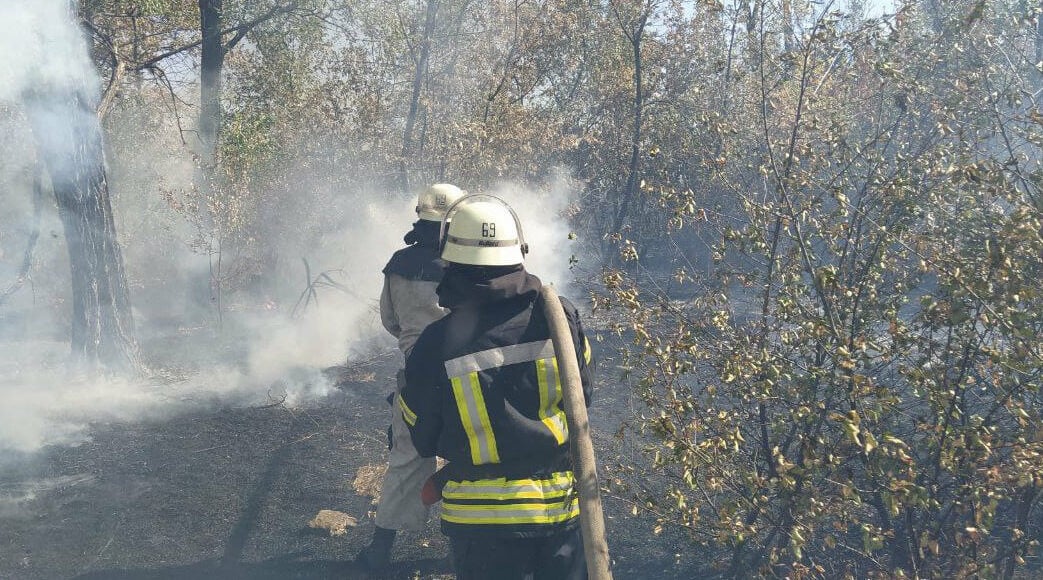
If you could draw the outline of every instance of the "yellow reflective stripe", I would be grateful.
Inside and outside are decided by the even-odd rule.
[[[536,480],[532,479],[508,480],[504,478],[476,480],[468,480],[460,482],[448,481],[443,491],[443,498],[452,499],[536,499],[553,498],[568,494],[573,486],[573,477],[571,472],[557,472],[547,479]]]
[[[590,365],[592,358],[592,352],[590,344],[588,339],[584,336],[584,350],[583,355],[585,364]]]
[[[578,502],[568,500],[551,504],[474,505],[466,505],[443,502],[441,519],[450,523],[469,524],[549,524],[567,521],[578,516],[580,511]]]
[[[537,489],[524,491],[516,491],[509,493],[502,493],[493,491],[481,492],[461,492],[457,491],[449,492],[443,491],[442,497],[445,499],[465,500],[466,499],[478,500],[482,499],[487,500],[543,499],[548,500],[566,497],[571,492],[571,485],[559,490],[541,490]]]
[[[443,512],[441,517],[444,521],[457,524],[476,525],[503,525],[526,524],[552,524],[564,522],[579,516],[578,506],[574,511],[564,515],[549,517],[531,517],[527,516],[515,517],[506,516],[490,517],[477,517],[469,515],[462,516],[457,514]]]
[[[581,511],[574,495],[574,479],[571,471],[555,472],[544,479],[510,479],[503,478],[457,481],[449,481],[444,488],[441,519],[450,523],[469,525],[488,524],[551,524],[567,521],[578,516]],[[475,503],[485,499],[485,503]]]
[[[460,377],[453,377],[451,380],[454,396],[461,421],[468,438],[472,461],[472,464],[482,464],[481,443],[476,432],[467,403],[467,398],[463,390],[462,382]]]
[[[468,375],[469,384],[465,386],[463,382],[463,377],[452,377],[451,382],[459,416],[469,441],[472,462],[475,466],[490,463],[496,463],[500,461],[496,444],[481,388],[477,372],[473,372]]]
[[[556,358],[552,357],[548,359],[540,359],[535,361],[540,401],[538,414],[541,420],[554,436],[559,445],[566,441],[567,426],[564,420],[564,414],[558,406],[561,400],[562,394]],[[550,366],[546,363],[550,361]]]
[[[401,394],[397,396],[399,406],[402,410],[403,418],[410,426],[415,426],[417,419],[417,415],[409,408]]]
[[[555,392],[555,396],[552,404],[552,408],[555,412],[552,418],[562,435],[558,442],[560,444],[564,443],[568,438],[569,432],[565,413],[562,407],[563,393],[563,387],[560,375],[557,358],[555,357],[551,359],[553,367],[553,374],[551,375]]]
[[[477,372],[471,372],[470,377],[471,387],[476,404],[479,417],[488,449],[489,453],[489,462],[494,463],[500,463],[497,446],[481,387],[479,377]]]
[[[504,477],[480,479],[476,480],[449,481],[448,485],[483,487],[505,486],[552,485],[556,485],[563,482],[569,482],[573,481],[573,471],[553,472],[548,478],[540,479],[533,479],[529,478],[508,480]]]

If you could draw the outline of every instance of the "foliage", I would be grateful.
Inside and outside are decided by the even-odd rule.
[[[583,185],[581,201],[568,213],[577,234],[618,254],[594,300],[628,341],[624,366],[646,408],[620,435],[649,453],[613,474],[664,526],[680,524],[725,576],[1006,576],[1035,565],[1043,431],[1039,398],[1041,234],[1043,40],[1036,3],[1003,0],[907,1],[892,16],[868,19],[861,1],[753,0],[683,2],[675,0],[578,0],[286,2],[225,1],[226,42],[242,33],[224,59],[223,122],[214,171],[193,168],[187,184],[139,184],[158,189],[190,232],[184,241],[211,258],[217,290],[246,290],[276,279],[325,233],[352,221],[335,199],[406,195],[402,188],[445,179],[475,190],[509,179],[540,187],[564,172]],[[130,157],[137,142],[125,119],[153,117],[141,131],[174,134],[186,157],[197,153],[199,14],[195,2],[86,0],[79,4],[106,92],[101,106],[114,152]]]
[[[1043,249],[1039,175],[1042,137],[1034,95],[1041,79],[1034,66],[1035,14],[1001,3],[969,2],[942,13],[906,3],[895,20],[884,24],[837,11],[813,13],[791,44],[758,20],[735,67],[746,71],[722,99],[733,111],[704,113],[703,168],[695,185],[664,169],[646,193],[659,201],[677,237],[694,230],[713,248],[709,276],[683,264],[670,281],[654,286],[620,271],[608,271],[598,305],[626,318],[618,329],[634,339],[628,362],[649,411],[638,423],[655,470],[671,476],[668,488],[637,490],[663,522],[680,521],[728,575],[936,577],[1011,576],[1035,549],[1041,525],[1036,514],[1043,471],[1039,390],[1042,362],[1039,282]],[[636,260],[644,248],[638,239],[623,241],[623,256]]]

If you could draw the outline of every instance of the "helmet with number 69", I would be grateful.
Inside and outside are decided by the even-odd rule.
[[[430,186],[419,194],[416,210],[420,219],[425,220],[439,222],[444,218],[446,212],[457,200],[466,195],[466,192],[454,185],[443,183],[438,183]]]
[[[494,196],[479,194],[462,197],[448,210],[442,224],[442,240],[441,259],[451,263],[482,266],[507,266],[521,264],[528,248],[522,235],[521,225],[514,210],[505,202]]]

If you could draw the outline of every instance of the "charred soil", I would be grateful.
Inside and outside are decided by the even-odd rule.
[[[373,578],[352,561],[373,532],[374,489],[386,456],[387,394],[392,388],[396,359],[382,355],[360,367],[352,364],[334,370],[338,387],[321,402],[294,409],[274,400],[269,405],[211,410],[159,421],[95,424],[89,441],[74,447],[55,447],[0,465],[0,580],[123,579],[128,580]],[[654,524],[643,515],[632,515],[630,502],[608,495],[604,501],[616,578],[682,579],[703,575],[684,538],[669,531],[653,535]],[[400,534],[393,553],[393,566],[382,578],[453,579],[447,540],[439,531],[436,511],[424,532]],[[632,410],[620,384],[602,372],[590,414],[595,431],[595,447],[608,461],[618,456],[619,443],[612,435]],[[308,526],[319,510],[335,510],[351,517],[343,535]]]

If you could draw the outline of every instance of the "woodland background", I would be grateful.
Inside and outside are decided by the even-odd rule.
[[[385,227],[366,204],[405,199],[426,183],[449,180],[475,192],[509,186],[564,229],[547,241],[574,287],[589,294],[604,349],[620,349],[605,378],[631,387],[635,402],[618,433],[620,458],[603,458],[606,490],[659,521],[647,534],[680,530],[691,547],[725,576],[852,577],[1015,577],[1038,573],[1043,481],[1043,303],[1043,171],[1043,24],[1039,2],[1024,0],[921,0],[884,6],[855,0],[572,0],[244,1],[84,0],[74,6],[97,82],[93,92],[37,83],[0,103],[5,205],[0,210],[0,281],[1,321],[11,345],[39,338],[39,325],[18,318],[29,294],[51,306],[61,337],[71,332],[74,357],[93,369],[159,367],[146,339],[189,326],[218,334],[243,311],[292,308],[284,284],[290,276],[307,288],[346,286],[360,271],[301,273],[301,258],[316,248],[372,256],[372,277],[385,258],[361,236],[351,246],[333,247],[328,234],[346,227],[371,233]],[[90,126],[74,129],[75,156],[50,158],[39,111],[52,101],[82,108],[99,120],[111,189]],[[117,246],[103,234],[91,259],[34,249],[47,232],[71,240],[69,214],[98,199],[98,224],[110,219]],[[114,290],[77,308],[76,276]],[[77,179],[62,181],[58,167],[72,158]]]

